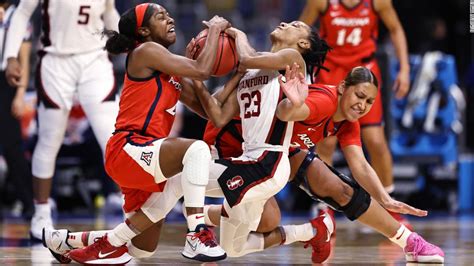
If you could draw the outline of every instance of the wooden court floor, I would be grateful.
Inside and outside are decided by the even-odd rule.
[[[383,237],[359,224],[350,222],[342,218],[337,220],[337,233],[333,241],[333,251],[329,261],[324,265],[414,265],[405,263],[403,251]],[[461,217],[457,216],[445,217],[440,217],[412,221],[416,231],[429,241],[442,247],[446,254],[445,265],[474,265],[474,216]],[[51,265],[58,264],[45,248],[40,244],[31,244],[28,238],[28,224],[12,220],[5,220],[0,226],[1,231],[0,248],[0,265]],[[252,254],[239,258],[229,258],[221,262],[205,265],[281,265],[310,264],[311,249],[304,249],[302,244],[294,244],[294,245],[272,248],[259,253]],[[132,260],[128,265],[176,265],[189,264],[194,262],[181,257],[180,252],[184,244],[184,237],[185,229],[184,222],[168,222],[163,229],[162,235],[157,253],[152,258],[141,260]],[[72,231],[109,228],[119,222],[118,218],[114,220],[101,218],[93,219],[60,219],[57,228],[69,228]],[[298,224],[306,221],[299,218],[285,218],[282,223],[289,224]]]

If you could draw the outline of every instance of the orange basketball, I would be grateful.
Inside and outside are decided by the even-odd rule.
[[[217,77],[224,76],[228,74],[237,66],[238,62],[238,57],[235,45],[234,39],[224,32],[221,32],[219,37],[216,60],[213,67],[212,76]],[[193,60],[197,58],[205,45],[208,32],[208,28],[199,33],[196,37],[196,44],[195,42],[196,51],[193,56]]]

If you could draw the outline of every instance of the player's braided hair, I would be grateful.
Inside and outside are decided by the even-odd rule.
[[[324,71],[330,71],[323,66],[327,52],[331,51],[331,47],[327,44],[325,40],[321,39],[315,28],[311,26],[311,31],[308,38],[310,42],[310,49],[306,51],[302,54],[304,60],[307,66],[307,72],[310,76],[311,80],[311,83],[315,83],[314,79],[322,68]]]
[[[353,86],[358,84],[368,82],[374,84],[378,89],[378,81],[376,77],[372,71],[367,68],[362,66],[358,66],[358,67],[353,68],[346,76],[344,80],[344,86],[349,87],[349,86]]]
[[[105,48],[109,53],[113,54],[117,54],[129,52],[133,50],[137,45],[139,43],[143,41],[143,37],[138,34],[136,30],[137,20],[135,8],[131,8],[121,15],[119,22],[119,32],[111,30],[107,30],[103,31],[103,35],[108,37]],[[145,27],[149,25],[149,20],[153,14],[153,9],[150,4],[146,9],[144,17],[142,26]]]

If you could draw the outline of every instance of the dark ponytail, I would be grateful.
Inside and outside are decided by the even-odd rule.
[[[344,85],[345,87],[354,86],[358,84],[368,82],[375,85],[378,89],[378,81],[372,71],[367,68],[362,66],[358,66],[358,67],[353,68],[346,76],[344,80]]]
[[[137,20],[135,10],[135,8],[131,8],[121,15],[118,26],[119,32],[111,30],[104,30],[103,33],[104,36],[108,37],[105,48],[109,53],[114,54],[127,53],[131,51],[136,47],[138,43],[143,42],[143,37],[139,35],[136,31]],[[149,25],[149,20],[153,13],[152,5],[149,5],[145,13],[142,26],[145,27]]]
[[[328,71],[328,69],[323,66],[327,52],[331,51],[331,47],[327,44],[325,40],[321,39],[315,28],[311,26],[311,31],[309,35],[308,39],[310,43],[310,48],[302,54],[302,55],[307,67],[307,72],[310,76],[311,80],[311,83],[315,83],[314,79],[317,75],[321,69]]]
[[[135,48],[136,42],[125,35],[112,30],[105,30],[103,33],[104,36],[108,37],[105,48],[109,53],[113,54],[117,54],[129,52]]]

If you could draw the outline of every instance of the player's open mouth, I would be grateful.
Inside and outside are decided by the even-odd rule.
[[[351,108],[353,111],[354,112],[359,115],[361,115],[365,112],[363,110],[359,110],[358,108]]]
[[[175,31],[175,27],[173,26],[167,31],[170,33],[174,33]]]

